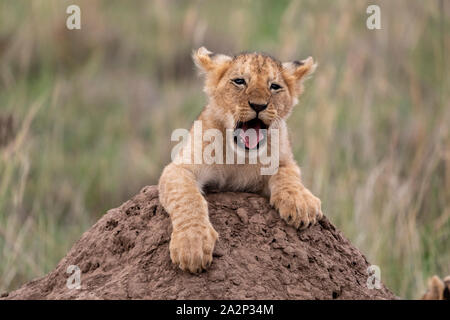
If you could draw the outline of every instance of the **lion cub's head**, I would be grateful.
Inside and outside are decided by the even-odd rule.
[[[246,148],[251,149],[256,148],[262,138],[261,129],[277,128],[289,115],[303,89],[303,80],[315,71],[316,65],[310,56],[307,60],[282,63],[267,55],[255,53],[245,53],[231,57],[226,55],[213,53],[202,47],[193,54],[194,62],[205,75],[205,90],[210,100],[209,106],[212,110],[211,114],[215,119],[215,123],[220,123],[223,129],[239,129],[244,132],[252,128],[256,134],[256,139],[250,139],[255,142],[246,141]]]

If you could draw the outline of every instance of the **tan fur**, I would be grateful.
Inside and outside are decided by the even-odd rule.
[[[170,245],[170,254],[172,261],[184,270],[199,272],[212,262],[212,254],[218,235],[209,221],[207,204],[202,194],[205,185],[212,185],[223,190],[245,191],[260,193],[270,198],[270,202],[278,211],[283,219],[297,228],[305,228],[322,218],[321,205],[320,200],[304,187],[301,181],[300,170],[293,158],[287,132],[286,121],[303,89],[303,80],[314,71],[316,66],[312,58],[297,62],[281,63],[268,56],[255,53],[242,54],[232,57],[220,54],[214,54],[202,47],[193,54],[193,60],[205,77],[205,91],[210,101],[197,120],[202,120],[202,131],[213,128],[220,130],[226,137],[225,130],[235,128],[237,121],[248,121],[256,117],[257,113],[249,106],[249,102],[268,105],[266,109],[259,113],[259,117],[269,128],[280,129],[280,157],[278,171],[271,176],[260,175],[261,164],[177,164],[173,162],[164,169],[159,182],[160,200],[166,210],[171,215],[173,230]],[[246,79],[246,84],[239,86],[232,82],[236,78]],[[273,83],[280,85],[282,89],[274,90],[269,87]]]
[[[436,275],[429,279],[428,286],[428,291],[423,295],[422,300],[450,300],[450,276],[448,276],[443,280],[442,280],[437,276]]]

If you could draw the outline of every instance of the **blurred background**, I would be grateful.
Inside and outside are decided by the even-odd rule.
[[[212,51],[230,54],[246,50],[267,52],[283,60],[303,59],[311,55],[320,63],[289,121],[295,156],[303,170],[304,184],[322,199],[324,212],[370,260],[381,268],[381,278],[399,297],[419,298],[426,288],[428,276],[450,274],[450,94],[449,86],[450,2],[446,0],[340,1],[309,0],[295,1],[123,1],[1,0],[0,5],[0,292],[11,290],[52,270],[77,239],[110,208],[116,207],[139,191],[144,185],[156,184],[162,169],[170,160],[170,133],[177,128],[188,128],[206,103],[201,80],[196,74],[190,55],[193,49],[203,45]],[[81,7],[81,30],[68,30],[66,9],[72,3]],[[381,30],[368,30],[366,9],[372,3],[381,7]]]

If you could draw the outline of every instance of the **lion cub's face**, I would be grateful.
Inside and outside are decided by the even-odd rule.
[[[280,121],[288,117],[302,90],[302,83],[306,76],[312,73],[316,66],[311,58],[301,61],[282,63],[271,57],[256,53],[250,53],[242,54],[232,57],[220,54],[215,54],[202,47],[193,55],[196,65],[206,74],[205,91],[210,99],[210,106],[215,109],[225,129],[240,129],[244,132],[249,129],[254,129],[256,138],[249,142],[244,143],[249,150],[255,148],[262,137],[259,130],[277,127]]]

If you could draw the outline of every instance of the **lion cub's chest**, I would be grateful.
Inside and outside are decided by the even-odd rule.
[[[205,187],[217,188],[222,191],[232,191],[255,192],[260,192],[264,191],[266,176],[261,175],[260,166],[258,165],[250,165],[206,165],[201,168],[197,176],[200,186]]]

